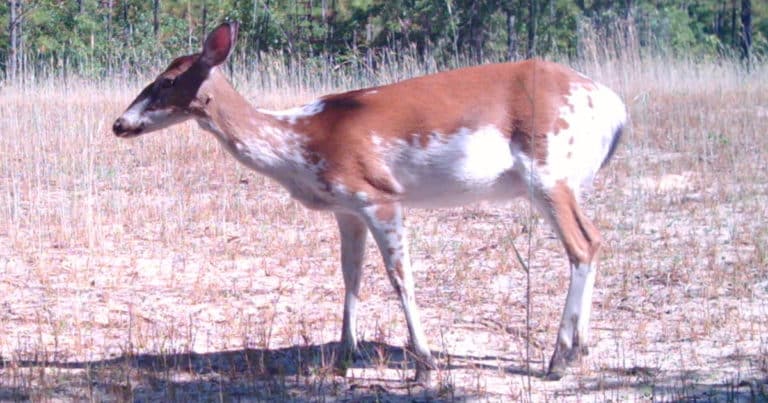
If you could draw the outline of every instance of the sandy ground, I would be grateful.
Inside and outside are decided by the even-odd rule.
[[[406,341],[404,319],[370,241],[359,329],[367,358],[356,362],[346,378],[333,375],[330,365],[340,331],[343,288],[337,260],[338,235],[330,215],[305,211],[271,183],[250,174],[220,179],[222,186],[234,186],[234,200],[256,200],[244,222],[229,222],[216,216],[186,221],[166,240],[164,222],[145,222],[143,226],[105,225],[91,246],[74,249],[43,242],[38,250],[18,252],[6,234],[0,239],[0,293],[3,297],[0,313],[0,399],[188,400],[249,400],[294,398],[301,400],[505,400],[510,399],[615,401],[701,399],[747,401],[768,396],[768,280],[747,226],[762,226],[764,218],[744,215],[747,203],[765,206],[766,186],[749,186],[752,201],[710,203],[719,190],[705,187],[697,173],[685,172],[637,178],[614,176],[603,177],[585,204],[604,232],[606,243],[594,298],[591,353],[559,383],[541,380],[554,340],[568,279],[566,262],[558,241],[538,217],[531,218],[525,200],[504,205],[480,205],[462,209],[408,212],[418,297],[430,342],[441,363],[430,389],[406,381],[412,374],[401,350]],[[525,274],[513,256],[512,242],[527,258],[530,239],[532,291],[530,337],[525,336]],[[153,193],[117,196],[173,204],[160,188]],[[214,193],[193,194],[188,210],[217,198]],[[526,376],[526,342],[530,343],[530,377]],[[646,208],[615,208],[632,205],[634,199]]]

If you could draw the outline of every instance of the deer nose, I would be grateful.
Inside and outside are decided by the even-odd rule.
[[[112,129],[114,134],[117,135],[123,134],[126,130],[125,127],[124,120],[121,116],[120,118],[116,119],[113,125]]]

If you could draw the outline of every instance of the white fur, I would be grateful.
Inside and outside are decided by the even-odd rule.
[[[375,132],[372,132],[371,135],[371,141],[375,148],[376,147],[378,152],[379,149],[380,151],[380,148],[383,143],[383,142],[382,138],[378,136]]]
[[[479,200],[511,198],[523,193],[526,187],[522,184],[517,161],[520,157],[510,148],[509,139],[499,129],[492,125],[487,125],[475,131],[461,127],[456,133],[445,135],[436,132],[430,133],[427,145],[423,147],[416,135],[408,142],[394,142],[389,152],[388,164],[403,189],[405,203],[410,205],[434,207],[459,205]]]
[[[163,129],[186,120],[191,116],[185,114],[175,113],[168,109],[146,110],[152,101],[150,96],[138,102],[123,113],[122,118],[125,126],[131,128],[137,128],[141,127],[143,133]]]
[[[560,108],[560,116],[569,126],[556,132],[547,133],[547,156],[545,165],[537,168],[542,185],[546,188],[552,188],[559,180],[565,180],[577,196],[581,189],[588,189],[608,152],[616,130],[626,123],[626,113],[623,103],[613,91],[599,84],[595,84],[596,88],[576,84],[571,87],[571,92],[567,99],[567,103]]]
[[[280,120],[286,121],[290,124],[295,125],[299,119],[313,116],[322,112],[326,104],[321,100],[316,100],[308,104],[298,107],[277,111],[273,111],[261,109],[258,109],[259,112],[272,116]]]
[[[150,98],[146,97],[133,105],[123,113],[121,117],[126,123],[132,127],[137,126],[141,123],[145,109],[149,105]]]
[[[315,164],[310,164],[304,157],[302,153],[304,149],[304,137],[290,130],[285,130],[272,126],[255,126],[249,130],[257,131],[258,135],[249,134],[239,137],[239,141],[230,144],[227,137],[212,121],[200,119],[199,124],[205,129],[213,133],[228,152],[245,165],[275,179],[288,190],[291,196],[309,208],[316,209],[328,208],[332,203],[332,196],[318,179],[318,172],[322,171],[326,162],[322,160]],[[342,186],[334,188],[338,192],[346,194],[346,189]]]
[[[408,243],[403,241],[407,239],[407,232],[403,224],[402,207],[398,205],[386,207],[393,209],[393,218],[383,220],[379,218],[379,210],[381,206],[372,205],[364,209],[363,214],[382,255],[390,281],[399,295],[408,326],[410,339],[413,349],[420,358],[426,358],[431,356],[425,333],[421,324],[420,314],[415,299],[414,287]],[[396,267],[400,267],[399,272]]]
[[[580,346],[586,346],[589,338],[589,333],[588,326],[591,313],[592,300],[592,296],[595,278],[595,270],[590,264],[577,264],[571,266],[571,270],[570,283],[567,296],[560,327],[558,340],[565,348],[572,348],[574,343],[573,334],[578,335]]]

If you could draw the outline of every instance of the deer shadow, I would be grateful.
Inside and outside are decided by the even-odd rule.
[[[124,354],[110,359],[83,361],[63,361],[39,359],[0,362],[0,368],[9,367],[48,370],[48,379],[59,379],[49,395],[30,389],[16,386],[0,388],[0,399],[4,396],[12,400],[25,400],[38,396],[140,401],[166,400],[177,401],[221,399],[312,400],[332,396],[359,401],[419,401],[445,397],[445,384],[439,383],[426,387],[412,381],[415,362],[407,349],[377,342],[361,342],[359,356],[349,363],[346,377],[341,377],[333,365],[341,346],[339,342],[270,349],[259,348],[203,353]],[[436,372],[458,369],[472,369],[504,371],[510,374],[527,374],[526,369],[502,357],[455,355],[436,352],[440,364]],[[456,389],[450,386],[450,399],[472,399],[471,393]],[[377,377],[378,370],[388,370],[388,375]],[[367,370],[362,378],[356,370]],[[67,374],[63,377],[54,375],[56,371]],[[532,376],[543,376],[543,373],[536,373]]]
[[[271,349],[245,349],[204,353],[125,354],[109,359],[73,362],[44,359],[0,361],[0,401],[46,400],[175,401],[247,400],[292,401],[343,400],[348,401],[406,401],[467,400],[489,398],[482,392],[462,389],[439,381],[428,387],[410,381],[416,363],[405,348],[374,342],[362,342],[360,356],[350,363],[346,378],[338,375],[333,364],[341,345],[336,342]],[[596,379],[583,379],[579,390],[562,390],[561,397],[592,391],[607,396],[627,388],[674,401],[716,400],[737,401],[768,400],[768,376],[759,376],[721,384],[696,381],[707,378],[701,374],[670,374],[651,368],[632,367],[628,368],[604,368],[595,375]],[[544,377],[544,371],[527,369],[524,362],[498,356],[457,355],[435,352],[439,363],[437,373],[449,374],[451,370],[491,371],[512,376]],[[366,371],[362,377],[357,370]],[[531,366],[544,364],[532,362]]]

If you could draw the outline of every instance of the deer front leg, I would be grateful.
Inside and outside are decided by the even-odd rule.
[[[367,234],[367,228],[365,222],[355,215],[343,213],[335,213],[341,236],[341,255],[342,269],[345,287],[345,294],[341,343],[341,351],[335,365],[341,375],[345,375],[347,369],[358,355],[358,348],[356,332],[356,310],[359,293]]]
[[[403,224],[402,207],[397,203],[372,205],[365,209],[365,216],[369,227],[382,254],[387,273],[392,285],[399,297],[405,314],[410,340],[411,348],[416,360],[416,380],[423,383],[429,383],[430,371],[436,368],[435,361],[427,344],[426,337],[421,324],[419,312],[414,295],[414,283],[411,268],[405,229]]]

